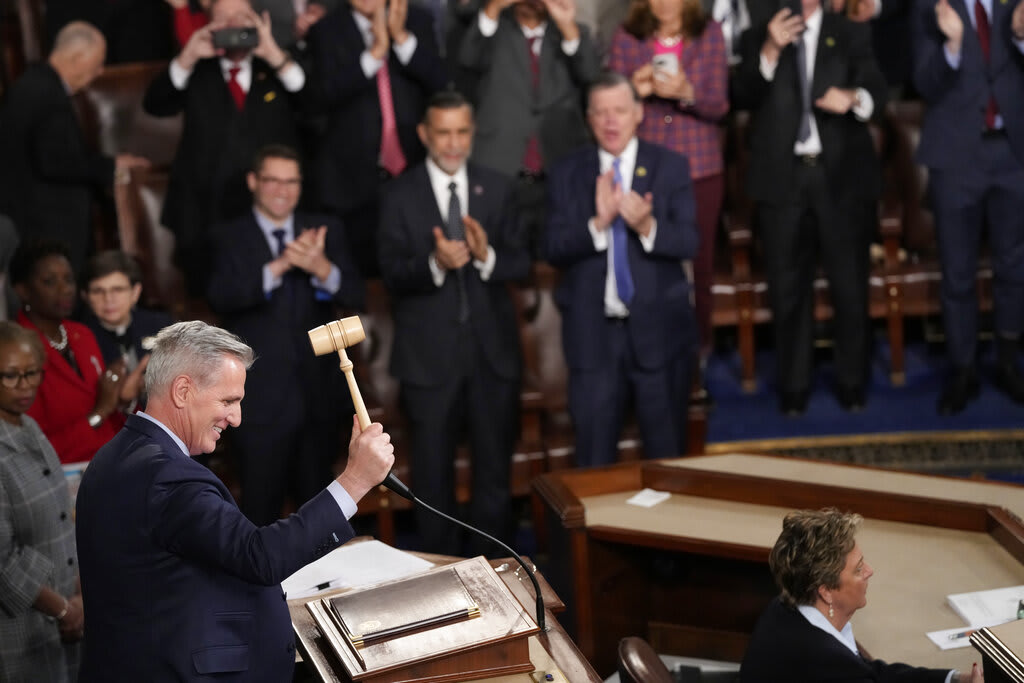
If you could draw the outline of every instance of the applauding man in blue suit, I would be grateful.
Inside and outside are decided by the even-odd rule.
[[[146,373],[147,411],[130,416],[124,429],[94,457],[82,481],[77,500],[77,536],[83,597],[90,617],[80,681],[109,683],[117,681],[291,681],[294,667],[294,633],[280,582],[296,570],[349,540],[354,534],[347,519],[355,513],[357,501],[384,479],[393,464],[393,445],[378,423],[361,431],[354,420],[346,471],[289,518],[259,529],[240,512],[227,488],[212,472],[189,456],[212,452],[225,429],[239,426],[246,373],[253,360],[253,351],[233,334],[198,321],[173,324],[158,333]]]
[[[686,411],[693,360],[695,326],[690,284],[681,262],[694,256],[697,245],[693,194],[687,158],[666,149],[637,140],[635,131],[643,116],[642,103],[629,81],[619,74],[607,73],[591,86],[587,116],[600,148],[584,148],[550,168],[548,225],[544,243],[547,261],[562,270],[562,279],[555,296],[563,316],[563,344],[569,371],[569,408],[575,429],[577,466],[614,463],[624,412],[632,397],[646,457],[671,457],[684,452]]]

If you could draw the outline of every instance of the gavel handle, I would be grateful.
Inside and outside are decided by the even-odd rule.
[[[353,363],[348,357],[344,347],[337,350],[340,358],[340,368],[345,375],[361,429],[366,429],[371,423],[366,407],[353,372]],[[393,472],[389,472],[382,484],[392,491],[408,500],[413,501],[415,497],[411,491]]]

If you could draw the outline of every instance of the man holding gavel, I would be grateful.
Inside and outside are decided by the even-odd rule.
[[[440,511],[455,513],[454,458],[457,445],[466,434],[472,451],[472,486],[469,521],[501,539],[510,533],[509,468],[518,429],[521,359],[515,313],[506,283],[526,277],[530,266],[525,236],[515,214],[511,183],[503,175],[468,163],[474,130],[472,107],[460,93],[445,90],[431,97],[417,132],[428,151],[428,159],[389,183],[383,196],[378,251],[382,277],[392,297],[395,333],[390,370],[401,382],[402,405],[411,426],[411,467],[414,489],[429,492]],[[423,549],[457,555],[463,552],[455,526],[418,509],[417,526]],[[487,547],[474,547],[473,553],[488,551]]]

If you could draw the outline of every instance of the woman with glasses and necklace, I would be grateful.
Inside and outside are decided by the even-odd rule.
[[[33,403],[44,376],[45,353],[36,334],[13,323],[0,321],[0,680],[63,683],[77,681],[80,640],[83,634],[83,610],[79,584],[71,500],[58,457],[36,422],[25,413]]]
[[[118,361],[107,367],[92,332],[85,326],[69,320],[75,302],[76,286],[66,248],[58,242],[38,241],[24,244],[16,251],[9,268],[10,281],[23,305],[16,318],[19,324],[36,332],[42,341],[46,356],[46,375],[39,388],[37,399],[27,413],[36,420],[56,451],[63,464],[90,461],[96,451],[116,434],[124,423],[124,415],[118,408],[134,399],[123,361]]]

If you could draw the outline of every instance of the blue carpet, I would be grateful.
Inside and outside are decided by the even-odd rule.
[[[708,444],[753,440],[908,432],[930,432],[984,430],[1007,430],[1024,428],[1024,407],[1014,403],[991,385],[991,354],[984,352],[980,363],[981,395],[959,415],[943,417],[936,413],[936,404],[945,376],[945,362],[941,355],[929,352],[924,342],[906,348],[906,384],[900,388],[891,385],[888,373],[888,348],[883,344],[876,345],[865,409],[858,413],[848,413],[840,407],[833,393],[834,377],[830,362],[820,362],[816,369],[816,379],[806,413],[798,417],[786,417],[779,412],[776,390],[774,353],[767,351],[759,353],[757,359],[758,389],[754,394],[743,394],[740,384],[740,361],[737,353],[715,353],[708,361],[706,381],[715,405],[708,418]]]

